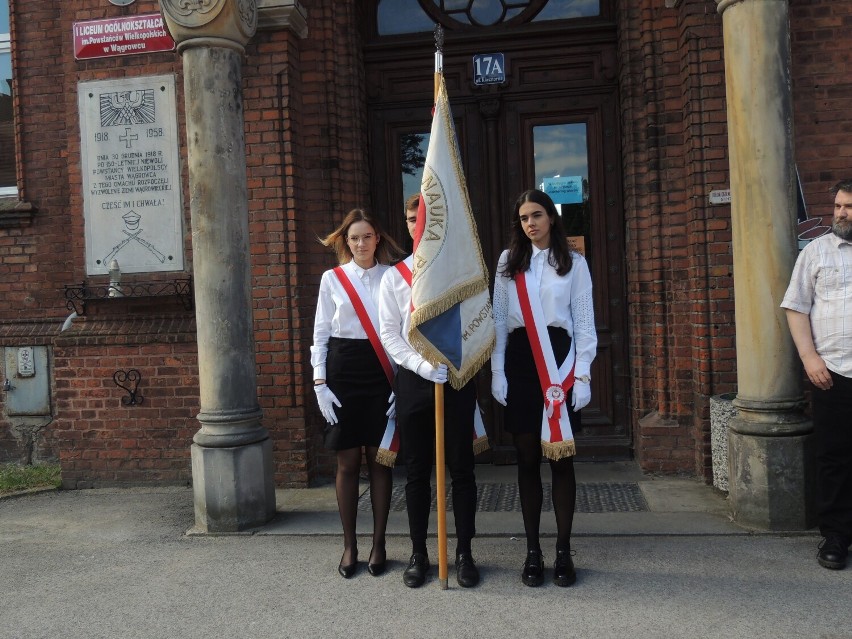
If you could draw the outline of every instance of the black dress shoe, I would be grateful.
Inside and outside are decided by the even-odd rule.
[[[367,566],[367,569],[370,574],[375,577],[382,575],[386,569],[386,554],[384,550],[382,550],[381,553],[383,555],[383,559],[379,562],[372,562],[374,551],[371,551]]]
[[[470,553],[464,552],[458,554],[456,558],[457,580],[458,584],[465,588],[475,587],[480,581],[480,574]]]
[[[355,574],[357,566],[357,551],[353,557],[352,563],[348,565],[339,564],[338,569],[339,574],[344,578],[347,579],[351,578]]]
[[[836,536],[830,536],[823,539],[819,545],[819,549],[817,557],[820,565],[829,569],[839,570],[845,568],[847,560],[848,551],[847,546],[841,538]]]
[[[406,586],[412,588],[420,587],[425,581],[427,573],[430,567],[428,556],[426,554],[414,552],[411,556],[408,566],[403,574],[403,581]]]
[[[540,550],[528,550],[527,556],[524,562],[522,572],[522,581],[526,586],[535,587],[540,586],[543,582],[543,562],[542,555]]]
[[[556,557],[554,564],[554,572],[553,581],[557,586],[564,587],[571,586],[576,580],[576,572],[570,554],[570,550],[557,550]]]

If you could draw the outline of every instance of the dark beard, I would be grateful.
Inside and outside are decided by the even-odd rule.
[[[842,221],[834,221],[831,228],[833,233],[840,238],[848,241],[852,241],[852,221],[848,220]]]

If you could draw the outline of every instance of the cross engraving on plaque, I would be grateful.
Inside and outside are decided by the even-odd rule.
[[[125,135],[119,136],[119,140],[125,142],[127,149],[132,148],[132,142],[138,139],[138,134],[130,134],[130,127],[125,127]]]

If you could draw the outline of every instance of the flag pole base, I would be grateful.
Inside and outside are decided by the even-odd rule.
[[[448,579],[439,579],[441,591],[442,590],[447,590],[448,588]]]

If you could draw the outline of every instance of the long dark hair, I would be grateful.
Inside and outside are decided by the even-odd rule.
[[[399,247],[385,232],[378,220],[364,209],[357,208],[351,210],[335,230],[319,241],[324,245],[333,249],[337,255],[340,265],[353,260],[353,254],[346,241],[347,234],[350,226],[357,222],[365,222],[371,225],[379,240],[375,254],[376,262],[382,264],[389,264],[397,257],[404,253]]]
[[[550,235],[550,252],[548,258],[549,264],[555,268],[558,275],[563,276],[571,270],[573,261],[560,216],[551,198],[545,193],[536,189],[531,189],[522,193],[515,203],[513,216],[511,222],[510,238],[508,259],[501,275],[511,279],[516,275],[529,269],[532,252],[532,243],[523,230],[519,216],[519,211],[522,205],[528,202],[537,204],[544,208],[551,222]]]

